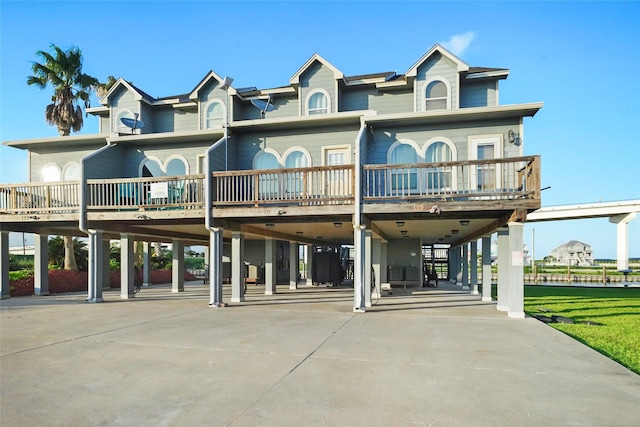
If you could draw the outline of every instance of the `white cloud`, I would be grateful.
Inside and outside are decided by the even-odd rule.
[[[455,55],[460,56],[467,50],[469,46],[476,36],[475,32],[470,31],[452,36],[448,41],[441,42],[441,45],[450,51]]]

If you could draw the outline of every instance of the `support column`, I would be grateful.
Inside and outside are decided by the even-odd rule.
[[[104,255],[103,251],[104,247],[102,243],[103,239],[103,230],[89,230],[89,248],[88,273],[88,296],[86,301],[93,303],[103,302],[102,291],[103,268],[104,264],[103,259]]]
[[[471,241],[470,258],[470,287],[472,295],[479,295],[478,286],[478,271],[477,240]]]
[[[299,270],[299,263],[298,244],[292,240],[289,244],[289,289],[297,289],[297,285]]]
[[[110,239],[102,239],[103,249],[103,255],[104,253],[103,262],[104,262],[103,267],[103,289],[107,289],[111,287],[110,272]]]
[[[313,245],[308,244],[307,246],[306,244],[306,282],[307,286],[312,286],[313,284],[312,272],[313,264]]]
[[[371,255],[373,271],[373,276],[371,282],[373,287],[375,285],[374,289],[372,291],[372,297],[378,299],[381,297],[381,260],[382,242],[380,238],[373,238],[371,241]]]
[[[462,247],[462,287],[465,291],[470,289],[469,284],[469,264],[468,260],[469,254],[469,247],[467,242]]]
[[[625,214],[619,215],[609,218],[609,222],[617,224],[616,229],[617,241],[616,245],[617,267],[618,271],[629,269],[628,240],[628,223],[636,217],[636,213]]]
[[[231,285],[232,288],[231,303],[244,301],[245,276],[244,253],[244,235],[240,232],[232,232],[231,249]]]
[[[482,237],[482,301],[488,302],[492,301],[491,291],[492,287],[491,255],[491,235]]]
[[[0,276],[1,290],[0,299],[6,299],[10,298],[9,270],[9,231],[0,230]]]
[[[365,300],[365,307],[371,307],[372,305],[371,297],[372,261],[372,233],[371,229],[364,229],[364,274],[365,294],[364,292]]]
[[[379,283],[388,283],[388,263],[387,259],[388,247],[388,242],[384,241],[385,242],[381,242],[381,246],[380,251],[381,249],[380,270],[380,276]]]
[[[44,296],[49,295],[48,259],[48,235],[43,235],[35,234],[34,271],[34,294],[37,295]]]
[[[151,282],[150,276],[151,270],[150,242],[144,240],[143,245],[143,270],[142,287],[146,287],[150,286]]]
[[[272,238],[266,238],[265,241],[265,295],[272,295],[276,294],[276,277],[277,257],[276,259],[277,251],[276,240]]]
[[[502,311],[508,311],[509,295],[509,283],[508,283],[510,276],[510,258],[511,254],[509,248],[509,228],[500,228],[497,233],[498,235],[498,269],[497,292],[497,310]]]
[[[365,290],[365,237],[364,226],[358,225],[354,225],[354,294],[354,312],[365,312],[366,308],[365,297],[364,298]]]
[[[135,278],[134,271],[134,261],[135,257],[134,248],[134,236],[126,233],[121,233],[120,245],[121,255],[120,267],[121,287],[121,291],[120,295],[122,299],[127,299],[134,298],[134,282]]]
[[[458,246],[450,248],[450,260],[449,264],[450,266],[450,277],[452,281],[453,279],[454,284],[461,286],[461,281],[459,284],[458,279],[459,274],[461,271],[461,265],[460,267],[461,259],[461,247]]]
[[[508,309],[508,316],[514,318],[525,318],[524,307],[524,262],[523,245],[524,223],[516,222],[508,223],[509,229],[510,267]]]
[[[208,261],[209,267],[210,299],[209,306],[214,307],[224,307],[222,294],[223,262],[223,236],[222,229],[218,228],[213,228],[210,230],[209,255]]]
[[[179,240],[173,240],[172,263],[172,293],[184,292],[184,245],[183,241]]]

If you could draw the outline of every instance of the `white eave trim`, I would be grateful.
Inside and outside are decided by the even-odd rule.
[[[230,129],[245,129],[275,127],[291,127],[320,126],[338,124],[345,122],[350,122],[359,123],[362,117],[374,116],[378,113],[374,110],[361,110],[355,111],[313,115],[292,116],[284,117],[259,119],[236,121],[230,123]]]
[[[488,78],[506,78],[509,74],[509,70],[504,70],[502,71],[497,71],[485,72],[469,74],[466,77],[467,80],[475,79]]]
[[[450,52],[439,44],[436,44],[415,63],[409,69],[405,74],[408,77],[417,77],[417,69],[431,56],[436,52],[447,58],[456,64],[458,72],[465,72],[469,70],[469,65],[465,62]]]
[[[425,122],[448,122],[475,119],[487,119],[505,117],[533,117],[543,106],[542,102],[533,103],[509,105],[490,107],[480,107],[440,110],[421,112],[388,114],[365,118],[366,123],[380,123],[389,122],[403,124],[407,124]]]
[[[106,106],[101,106],[99,107],[92,107],[86,108],[86,113],[101,116],[106,115],[110,112],[110,108]]]
[[[290,78],[290,84],[295,85],[299,84],[299,80],[301,75],[305,72],[310,65],[317,61],[330,69],[333,73],[335,79],[341,79],[344,77],[343,73],[330,63],[318,54],[316,53]]]
[[[55,136],[23,140],[11,141],[5,141],[1,144],[12,147],[23,149],[28,149],[29,147],[47,144],[51,146],[62,146],[86,144],[106,144],[109,134],[88,134],[65,136]]]
[[[216,79],[218,83],[222,82],[223,78],[218,75],[217,75],[212,69],[190,93],[189,95],[189,99],[194,100],[198,99],[198,93],[202,88],[206,84],[212,79]]]

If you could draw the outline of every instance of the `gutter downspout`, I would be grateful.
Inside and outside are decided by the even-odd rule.
[[[93,157],[115,146],[107,140],[107,145],[84,157],[81,161],[81,175],[79,187],[79,230],[88,235],[89,239],[88,282],[88,296],[85,302],[93,302],[91,303],[103,302],[102,293],[102,275],[102,266],[101,262],[103,254],[103,246],[101,241],[102,231],[98,230],[88,229],[87,211],[88,197],[87,190],[88,192],[86,172],[87,167],[86,162]]]
[[[354,312],[366,312],[365,299],[365,238],[364,227],[362,224],[362,163],[361,142],[367,127],[363,119],[361,119],[361,126],[355,141],[355,196],[355,210],[353,223],[354,233],[355,259],[354,264],[355,269],[354,274]]]
[[[225,127],[225,135],[206,150],[205,156],[206,174],[204,182],[205,202],[205,227],[209,232],[210,241],[209,260],[209,273],[210,295],[209,307],[224,307],[225,305],[222,300],[222,242],[222,229],[214,227],[213,222],[213,202],[212,198],[213,184],[211,165],[213,151],[225,143],[225,157],[227,152],[228,136],[227,130]],[[225,158],[225,169],[227,167],[227,158]]]

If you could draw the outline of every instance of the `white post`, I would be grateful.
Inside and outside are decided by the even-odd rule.
[[[509,296],[509,292],[510,262],[510,258],[511,254],[509,250],[509,228],[500,228],[498,231],[498,261],[497,306],[497,310],[502,311],[508,311]]]
[[[88,296],[86,301],[93,303],[103,302],[102,293],[103,265],[104,247],[102,243],[103,237],[103,230],[88,230],[89,244],[88,281]]]
[[[313,266],[313,245],[309,244],[307,245],[306,246],[306,282],[307,286],[312,286],[313,284],[312,272]]]
[[[245,269],[243,256],[244,252],[244,240],[243,233],[239,232],[232,232],[231,275],[232,293],[231,302],[240,302],[244,301]]]
[[[209,245],[209,259],[208,257],[209,269],[210,297],[209,306],[214,307],[224,307],[222,292],[222,278],[223,238],[222,228],[210,228]]]
[[[372,256],[371,258],[372,251],[372,247],[371,243],[372,237],[372,233],[371,229],[365,229],[364,232],[364,285],[365,307],[372,307],[371,294],[371,283],[372,273],[371,275],[372,267]]]
[[[49,295],[48,259],[48,235],[40,235],[35,235],[34,272],[34,294],[37,295],[44,296]]]
[[[469,284],[469,264],[468,260],[469,252],[469,246],[466,242],[462,247],[462,287],[465,291],[470,289]]]
[[[184,292],[184,242],[176,239],[177,240],[173,240],[172,263],[172,293]]]
[[[299,267],[298,244],[294,241],[290,241],[289,244],[289,289],[297,289],[297,286]]]
[[[609,218],[609,221],[616,224],[617,238],[616,250],[617,260],[617,270],[620,271],[629,269],[628,242],[628,223],[636,217],[636,213],[625,214],[619,215]]]
[[[366,305],[364,297],[365,291],[365,276],[364,272],[365,268],[365,237],[364,226],[358,225],[354,225],[354,294],[354,312],[366,312]]]
[[[492,287],[491,255],[491,235],[482,237],[482,301],[488,302],[492,301],[491,291]]]
[[[265,241],[265,295],[273,295],[277,293],[276,289],[277,273],[276,269],[277,265],[276,266],[277,258],[276,260],[277,251],[276,240],[272,238],[266,238]]]
[[[507,225],[509,225],[509,245],[510,255],[509,259],[510,265],[508,308],[508,316],[514,318],[525,318],[524,307],[524,261],[523,246],[524,224],[519,222],[512,222]]]
[[[477,244],[477,240],[471,241],[470,258],[470,287],[472,295],[479,295],[478,286],[478,267]]]
[[[151,282],[150,278],[151,266],[150,243],[151,242],[145,241],[143,243],[143,282],[141,286],[146,287],[150,286]]]
[[[127,299],[134,298],[134,236],[130,234],[121,233],[121,244],[120,242],[121,258],[120,266],[121,272],[121,299]]]

